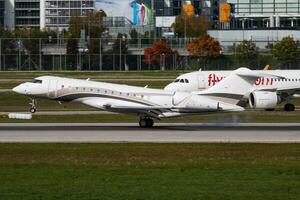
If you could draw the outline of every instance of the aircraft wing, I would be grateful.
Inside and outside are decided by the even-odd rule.
[[[278,88],[262,89],[258,90],[261,91],[265,91],[276,92],[280,94],[284,94],[289,96],[290,95],[296,94],[300,94],[300,88],[298,87],[299,88],[295,87],[284,87],[282,88]]]
[[[81,98],[80,102],[86,105],[93,107],[111,112],[125,113],[130,114],[140,114],[151,117],[155,118],[159,118],[159,114],[160,115],[165,112],[169,112],[172,108],[171,107],[159,106],[153,105],[155,106],[149,105],[145,105],[134,103],[127,102],[123,100],[103,99],[104,98],[91,97],[87,97],[82,99]]]
[[[156,118],[161,118],[158,116],[160,116],[165,112],[169,112],[171,111],[171,107],[153,106],[143,106],[145,105],[139,106],[122,106],[115,105],[111,106],[107,109],[108,111],[126,113],[143,114],[143,115]]]

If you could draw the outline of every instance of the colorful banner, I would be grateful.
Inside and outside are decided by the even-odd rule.
[[[143,4],[140,4],[136,2],[135,1],[132,5],[133,11],[133,24],[136,25],[148,25],[152,24],[152,11],[150,7],[149,6],[142,3]]]
[[[133,24],[137,25],[138,23],[139,25],[139,9],[140,5],[139,4],[135,2],[132,7],[133,7]]]
[[[144,24],[147,25],[151,25],[152,23],[153,17],[151,8],[147,5],[145,5],[146,11],[146,18]]]
[[[231,7],[229,3],[220,3],[219,6],[219,18],[220,22],[230,22],[230,16],[231,14],[230,10],[231,12]]]
[[[192,1],[185,1],[183,5],[183,14],[187,16],[194,16],[195,14],[195,9],[191,2]]]

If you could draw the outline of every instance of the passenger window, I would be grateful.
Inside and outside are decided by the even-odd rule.
[[[62,85],[61,88],[64,88],[64,85]]]

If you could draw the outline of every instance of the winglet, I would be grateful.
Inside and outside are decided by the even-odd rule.
[[[267,66],[266,64],[263,70],[265,71],[269,70],[270,66],[268,63]]]

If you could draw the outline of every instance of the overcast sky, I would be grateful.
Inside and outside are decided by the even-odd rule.
[[[132,14],[132,9],[130,6],[130,2],[132,2],[132,0],[96,0],[96,7],[99,11],[100,9],[104,10],[107,14],[109,16],[125,16],[131,20],[132,18],[133,12]]]

